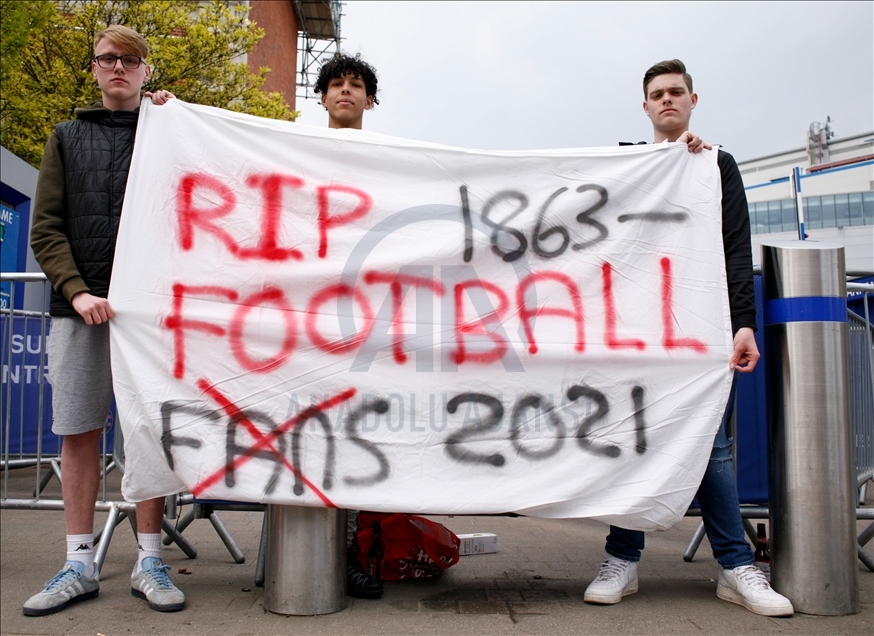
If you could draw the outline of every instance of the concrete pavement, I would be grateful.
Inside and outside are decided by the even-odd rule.
[[[596,521],[493,517],[433,517],[457,533],[485,531],[498,534],[498,554],[461,557],[460,562],[435,580],[388,582],[383,599],[372,601],[349,599],[347,608],[335,614],[315,617],[287,617],[269,613],[262,608],[263,590],[253,584],[262,513],[236,512],[219,513],[247,557],[244,564],[235,564],[207,520],[196,520],[184,533],[200,553],[191,561],[175,545],[164,548],[164,560],[173,566],[173,578],[187,596],[186,610],[168,615],[149,610],[145,602],[130,596],[129,578],[137,545],[127,521],[115,531],[101,577],[100,596],[48,617],[23,617],[20,605],[60,568],[65,550],[63,512],[3,510],[0,519],[2,558],[0,564],[0,631],[4,634],[159,634],[163,635],[300,634],[783,634],[849,634],[870,636],[874,631],[874,575],[858,562],[862,612],[854,616],[826,617],[797,614],[790,618],[764,618],[716,597],[717,566],[705,539],[693,563],[684,562],[681,556],[699,520],[689,517],[668,531],[650,533],[640,570],[640,592],[613,606],[593,606],[582,602],[584,590],[596,573],[601,559],[606,526]],[[30,497],[35,477],[30,468],[10,472],[10,497]],[[49,497],[60,497],[54,480],[45,493]]]

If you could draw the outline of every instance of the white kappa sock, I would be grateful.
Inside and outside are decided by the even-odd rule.
[[[85,565],[84,575],[93,578],[95,574],[94,553],[93,549],[94,541],[94,533],[87,534],[66,534],[67,552],[66,557],[67,561],[72,561],[81,563]]]
[[[161,533],[138,533],[138,554],[135,569],[135,574],[141,571],[141,564],[143,559],[149,557],[160,559],[162,558]]]

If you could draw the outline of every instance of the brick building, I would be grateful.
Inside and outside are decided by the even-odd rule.
[[[265,36],[247,57],[247,65],[251,73],[257,73],[260,68],[265,66],[271,69],[262,90],[282,93],[288,103],[294,110],[297,95],[311,96],[311,85],[319,64],[337,49],[340,37],[341,3],[335,0],[245,0],[250,8],[249,18],[265,31]]]

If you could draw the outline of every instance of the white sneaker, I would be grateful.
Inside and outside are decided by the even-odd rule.
[[[720,599],[742,605],[754,613],[767,616],[791,616],[794,612],[794,608],[789,600],[776,592],[771,588],[762,571],[751,565],[738,567],[733,569],[721,569],[718,580],[717,595]]]
[[[600,566],[597,578],[587,587],[584,597],[584,602],[596,604],[615,604],[621,601],[622,597],[638,592],[637,562],[628,561],[605,555],[605,559]]]

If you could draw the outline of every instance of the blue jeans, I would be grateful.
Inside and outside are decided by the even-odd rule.
[[[729,569],[754,564],[754,553],[746,541],[742,520],[740,515],[737,488],[732,459],[732,443],[726,433],[726,424],[730,419],[733,411],[736,383],[733,383],[727,407],[713,445],[707,469],[697,492],[703,522],[714,556],[722,568]],[[644,547],[644,532],[610,526],[610,533],[607,538],[605,551],[613,557],[634,562],[639,561]]]

